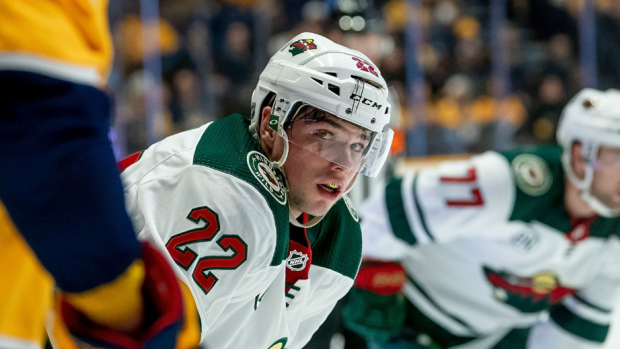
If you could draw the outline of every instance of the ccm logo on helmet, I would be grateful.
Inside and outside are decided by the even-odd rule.
[[[365,104],[365,105],[373,107],[379,110],[381,109],[382,105],[380,105],[373,101],[367,98],[361,98],[363,97],[354,93],[352,95],[351,93],[350,99],[354,101],[355,104],[355,102]]]

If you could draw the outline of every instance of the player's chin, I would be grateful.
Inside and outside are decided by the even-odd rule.
[[[322,216],[326,215],[333,206],[335,204],[332,202],[322,202],[322,203],[314,205],[312,206],[315,206],[311,208],[308,213],[314,216]]]
[[[313,216],[321,216],[326,215],[333,206],[336,201],[322,198],[318,198],[303,212],[305,212]]]

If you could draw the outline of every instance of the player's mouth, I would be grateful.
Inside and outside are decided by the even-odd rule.
[[[328,182],[326,183],[322,183],[317,185],[319,191],[322,196],[330,200],[335,200],[338,198],[342,191],[342,184],[335,182]]]

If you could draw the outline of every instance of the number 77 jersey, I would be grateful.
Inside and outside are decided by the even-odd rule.
[[[376,191],[361,207],[362,223],[365,238],[377,243],[385,239],[387,243],[391,243],[394,237],[408,245],[424,245],[430,243],[446,243],[462,237],[484,236],[492,230],[487,228],[503,220],[508,220],[515,198],[510,166],[506,162],[499,154],[490,152],[467,161],[454,161],[441,163],[437,168],[416,173],[408,173],[402,178],[397,178],[389,182],[386,187]],[[364,243],[364,255],[382,257],[382,249],[373,243]],[[394,250],[386,249],[384,253],[399,255],[402,250],[398,248]]]
[[[609,326],[610,312],[620,285],[620,245],[619,234],[620,218],[591,217],[586,219],[572,219],[565,207],[565,177],[560,158],[561,147],[531,147],[518,151],[501,153],[488,152],[465,161],[445,162],[434,168],[395,179],[373,194],[359,209],[362,222],[364,258],[401,262],[408,277],[402,292],[407,298],[433,325],[454,336],[456,342],[470,338],[483,338],[514,328],[525,328],[537,325],[543,313],[550,314],[550,321],[533,331],[540,343],[555,343],[547,347],[576,348],[591,348],[578,343],[604,341]],[[475,342],[472,347],[487,348]]]
[[[230,349],[293,349],[303,347],[327,316],[335,304],[351,287],[361,259],[361,233],[356,218],[343,200],[339,201],[316,228],[308,229],[307,252],[301,248],[289,249],[289,216],[286,190],[283,181],[248,130],[248,124],[241,115],[233,115],[199,128],[166,138],[143,152],[129,157],[120,163],[127,208],[140,239],[151,241],[165,253],[177,274],[190,287],[201,321],[201,341],[207,348]],[[305,277],[291,277],[293,271]]]

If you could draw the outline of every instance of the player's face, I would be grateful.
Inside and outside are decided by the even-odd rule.
[[[594,172],[591,190],[592,194],[608,207],[614,209],[620,209],[620,148],[607,147],[603,147],[600,148],[598,156],[598,166]]]
[[[316,216],[326,214],[336,201],[340,199],[355,177],[361,164],[364,150],[369,146],[370,140],[368,131],[327,113],[322,113],[318,119],[310,114],[315,110],[309,107],[301,115],[297,116],[291,127],[286,130],[289,138],[289,154],[284,166],[289,187],[289,199],[293,215],[303,212]]]

